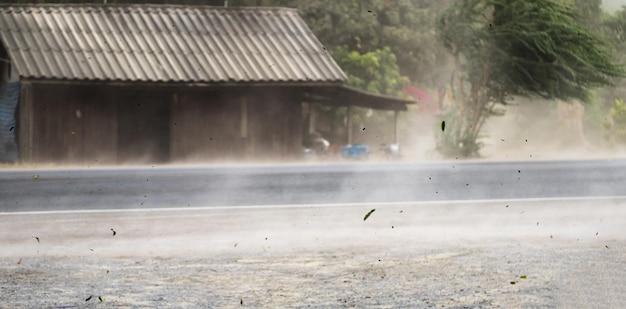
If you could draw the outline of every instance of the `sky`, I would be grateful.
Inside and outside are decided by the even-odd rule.
[[[616,10],[620,9],[622,5],[623,6],[626,5],[626,0],[603,0],[603,5],[605,10],[610,12],[614,12]]]

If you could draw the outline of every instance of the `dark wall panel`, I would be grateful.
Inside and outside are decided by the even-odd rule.
[[[169,129],[170,117],[170,97],[167,92],[153,91],[141,89],[123,89],[120,94],[119,100],[116,106],[117,122],[117,139],[118,163],[164,163],[169,161],[170,149],[169,141],[170,135]]]
[[[172,156],[173,161],[182,161],[191,160],[195,161],[238,160],[243,156],[243,139],[240,134],[241,118],[241,100],[244,96],[234,92],[222,90],[195,90],[187,92],[178,93],[172,104]]]
[[[33,98],[32,110],[33,114],[32,133],[32,162],[54,162],[70,164],[82,164],[91,165],[104,163],[109,164],[116,162],[116,125],[115,104],[104,88],[92,86],[40,85],[35,85],[32,92]]]

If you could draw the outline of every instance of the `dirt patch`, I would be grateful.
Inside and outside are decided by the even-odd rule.
[[[68,213],[37,215],[1,215],[0,290],[3,308],[78,308],[91,307],[154,308],[159,307],[202,308],[362,308],[538,308],[587,307],[622,308],[626,303],[622,296],[626,291],[626,242],[623,237],[626,211],[622,201],[567,202],[567,216],[562,201],[547,203],[512,202],[508,208],[497,204],[430,204],[381,206],[365,222],[362,217],[371,207],[266,208],[102,213]]]

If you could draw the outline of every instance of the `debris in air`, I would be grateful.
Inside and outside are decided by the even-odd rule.
[[[371,210],[365,215],[363,220],[366,221],[370,216],[376,209],[373,209]]]
[[[113,232],[113,236],[116,236],[116,232],[113,228],[109,229]]]
[[[445,121],[442,121],[441,125],[441,129],[444,133],[445,131],[445,125],[446,127]]]

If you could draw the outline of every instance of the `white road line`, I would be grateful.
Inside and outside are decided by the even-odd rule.
[[[266,209],[311,208],[334,207],[361,207],[408,206],[431,205],[469,204],[486,203],[491,204],[504,203],[527,202],[533,203],[537,202],[580,201],[622,200],[626,200],[626,196],[599,196],[595,197],[561,197],[539,198],[505,199],[462,200],[434,201],[385,202],[359,203],[307,204],[273,205],[253,205],[231,206],[208,206],[186,207],[154,208],[112,209],[74,210],[31,211],[17,212],[0,212],[0,216],[33,215],[76,214],[115,213],[165,212],[178,211],[197,211],[202,210],[209,211],[213,210],[254,209]]]

